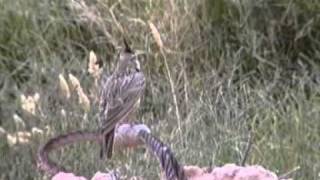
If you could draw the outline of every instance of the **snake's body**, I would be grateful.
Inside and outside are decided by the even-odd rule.
[[[76,131],[77,132],[72,132],[64,135],[60,135],[54,138],[50,139],[47,143],[40,147],[40,148],[37,155],[37,165],[38,167],[49,175],[52,176],[58,173],[66,170],[62,167],[60,167],[49,159],[49,156],[48,156],[51,151],[67,145],[70,144],[81,141],[96,141],[96,142],[100,140],[100,134],[96,132]]]
[[[98,143],[102,140],[102,135],[98,132],[75,131],[77,132],[72,132],[64,135],[60,135],[54,138],[50,139],[47,143],[40,147],[37,156],[37,164],[39,168],[49,175],[52,176],[60,172],[66,172],[65,168],[58,166],[55,162],[50,161],[49,157],[49,153],[54,150],[62,147],[67,145],[82,141],[94,141]],[[148,132],[144,130],[140,130],[138,134],[138,138],[143,141],[146,146],[158,159],[160,163],[162,171],[164,171],[167,180],[185,180],[187,179],[184,173],[182,165],[180,166],[173,153],[168,146],[163,143],[158,139]]]

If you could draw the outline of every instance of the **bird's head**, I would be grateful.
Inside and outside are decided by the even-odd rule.
[[[132,69],[132,68],[137,71],[140,71],[140,64],[137,56],[134,52],[130,47],[127,42],[125,38],[124,41],[124,47],[121,51],[119,55],[118,64],[118,70],[120,71],[124,71],[128,69]]]

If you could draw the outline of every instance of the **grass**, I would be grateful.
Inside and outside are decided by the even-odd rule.
[[[51,137],[60,134],[79,129],[94,129],[98,128],[97,104],[92,102],[90,111],[86,112],[79,106],[76,95],[72,93],[71,100],[66,100],[59,91],[58,75],[72,73],[78,78],[87,94],[93,87],[92,77],[87,73],[87,63],[90,49],[103,61],[106,73],[112,72],[117,47],[121,46],[122,34],[129,38],[133,47],[141,53],[141,61],[147,80],[147,87],[138,120],[148,125],[157,136],[170,145],[181,163],[203,166],[231,163],[240,163],[243,157],[249,134],[253,133],[253,145],[246,164],[259,164],[279,174],[287,172],[297,167],[301,168],[291,177],[304,180],[318,179],[320,171],[320,119],[320,2],[313,0],[274,0],[261,1],[211,0],[193,1],[189,0],[167,1],[88,1],[86,6],[71,9],[69,1],[47,1],[25,0],[10,1],[0,0],[0,126],[9,133],[20,131],[31,131],[33,126],[44,130],[50,126],[50,132],[32,136],[28,144],[9,145],[4,134],[0,138],[0,179],[47,179],[35,166],[35,154],[39,146]],[[159,167],[155,159],[141,149],[117,155],[112,161],[98,161],[98,146],[91,144],[80,144],[63,149],[51,157],[81,175],[90,176],[98,170],[119,169],[126,178],[135,175],[153,179],[159,177]],[[31,95],[36,92],[40,93],[40,98],[35,115],[27,114],[21,109],[20,94]],[[165,49],[160,51],[151,33],[148,22],[152,22],[160,33]],[[22,118],[24,125],[15,122],[13,117],[15,113]],[[173,91],[177,101],[173,101]],[[180,122],[177,118],[177,109],[180,118]]]

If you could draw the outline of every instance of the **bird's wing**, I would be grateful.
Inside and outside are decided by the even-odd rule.
[[[142,95],[145,85],[145,78],[142,72],[136,72],[128,75],[120,76],[116,78],[111,78],[107,79],[105,85],[102,89],[100,100],[100,119],[101,127],[100,127],[103,132],[107,132],[112,130],[116,125],[119,121],[127,117],[130,112],[134,109],[134,106]]]
[[[111,103],[110,91],[111,93],[110,89],[112,84],[112,76],[104,76],[102,79],[100,92],[99,101],[99,116],[100,124],[104,121],[106,121],[107,115],[107,111],[109,104],[110,101]]]

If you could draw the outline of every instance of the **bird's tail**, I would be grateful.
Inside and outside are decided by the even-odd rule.
[[[110,159],[112,157],[113,151],[114,135],[114,133],[115,129],[112,129],[109,133],[104,136],[101,144],[100,154],[100,158],[103,159],[105,151],[107,154],[107,159]]]

